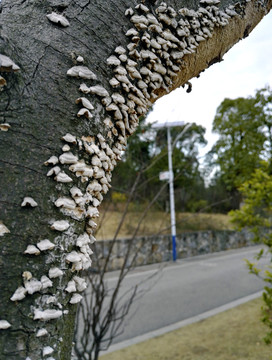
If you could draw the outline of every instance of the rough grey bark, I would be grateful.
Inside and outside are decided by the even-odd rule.
[[[69,359],[76,304],[85,285],[80,278],[80,269],[90,267],[90,243],[94,241],[92,234],[95,228],[94,218],[98,215],[97,208],[108,190],[112,171],[129,136],[137,125],[137,119],[159,97],[182,85],[215,62],[220,61],[224,53],[239,40],[247,35],[270,9],[272,1],[241,1],[237,2],[210,0],[193,1],[183,0],[154,1],[118,0],[1,0],[0,5],[0,241],[0,282],[1,290],[0,313],[0,359]],[[48,165],[44,163],[53,156]]]

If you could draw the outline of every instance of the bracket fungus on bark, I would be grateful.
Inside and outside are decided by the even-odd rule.
[[[0,71],[5,72],[16,72],[20,70],[20,67],[14,63],[15,62],[8,57],[8,56],[1,54],[0,55]]]
[[[0,130],[6,132],[11,128],[11,125],[8,123],[1,123],[0,126]]]
[[[78,77],[84,79],[92,80],[96,80],[97,78],[97,77],[88,67],[84,66],[74,66],[67,71],[67,75],[73,77]]]
[[[5,234],[10,233],[9,229],[1,222],[0,223],[0,236],[4,236]]]
[[[51,250],[55,247],[55,244],[50,241],[51,240],[45,239],[43,240],[42,240],[36,244],[40,251],[44,251]]]
[[[53,23],[60,25],[64,27],[68,27],[70,24],[68,20],[62,15],[58,14],[54,12],[51,13],[46,15],[47,19]]]
[[[21,202],[21,207],[37,207],[38,205],[37,203],[33,198],[29,197],[25,197],[23,200],[22,204]]]
[[[6,320],[0,320],[0,330],[4,330],[9,328],[10,326],[11,328],[11,324]]]

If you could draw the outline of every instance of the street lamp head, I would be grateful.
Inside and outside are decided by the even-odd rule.
[[[157,123],[153,123],[151,127],[154,129],[168,128],[175,127],[180,127],[185,125],[186,123],[183,121],[171,121],[173,122]]]

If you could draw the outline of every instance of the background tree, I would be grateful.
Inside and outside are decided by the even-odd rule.
[[[178,211],[190,210],[193,205],[199,198],[204,189],[204,182],[199,167],[199,147],[205,145],[206,141],[204,137],[205,129],[201,126],[194,123],[184,131],[183,131],[188,125],[187,123],[182,127],[175,127],[171,129],[172,143],[173,146],[172,155],[174,178],[174,186],[176,207]],[[154,156],[151,164],[147,171],[147,176],[149,180],[150,193],[153,194],[160,186],[159,173],[168,170],[167,129],[160,129],[156,135],[154,149]],[[167,191],[160,200],[162,208],[165,208],[165,203],[168,203],[168,194]]]
[[[240,210],[232,211],[230,213],[233,222],[239,230],[245,229],[253,234],[253,241],[259,244],[263,244],[264,248],[257,254],[256,259],[257,263],[246,261],[250,272],[263,278],[268,285],[264,287],[263,298],[265,306],[262,307],[263,321],[268,326],[268,332],[265,338],[266,343],[270,344],[272,341],[272,276],[271,265],[272,243],[272,235],[271,231],[272,223],[272,176],[270,172],[270,164],[263,161],[260,168],[256,169],[249,180],[244,183],[240,188],[244,203]],[[265,268],[258,266],[258,261],[266,255],[269,254],[270,262]]]
[[[143,115],[157,98],[184,84],[212,64],[221,59],[234,43],[248,34],[271,8],[271,0],[262,5],[254,1],[236,3],[229,0],[222,0],[219,8],[206,2],[199,5],[186,0],[169,0],[164,4],[151,0],[142,3],[129,0],[124,1],[46,0],[41,2],[14,0],[1,0],[0,7],[0,156],[1,165],[0,188],[0,274],[1,290],[0,313],[0,357],[9,360],[42,359],[49,356],[59,360],[68,360],[70,356],[76,305],[80,299],[78,292],[86,286],[84,279],[74,278],[90,266],[91,244],[94,240],[95,219],[98,215],[98,207],[110,185],[112,171],[120,157],[128,138],[136,129],[139,116]],[[71,294],[66,290],[70,281],[74,283],[77,293]],[[200,13],[200,8],[206,7],[207,13]]]
[[[226,99],[221,103],[217,110],[213,125],[213,131],[219,135],[219,138],[213,147],[209,155],[211,163],[219,168],[218,172],[223,182],[233,198],[233,206],[238,208],[241,198],[237,190],[239,186],[249,179],[254,170],[259,167],[261,160],[267,158],[271,153],[271,113],[270,108],[271,92],[268,87],[256,92],[255,96],[246,98]]]

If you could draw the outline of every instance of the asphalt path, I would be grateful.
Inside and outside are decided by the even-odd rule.
[[[119,343],[198,315],[254,293],[263,289],[264,282],[248,272],[244,259],[252,260],[260,248],[259,246],[233,250],[190,258],[167,263],[163,265],[153,265],[138,268],[127,275],[122,286],[121,295],[138,285],[139,289],[139,295],[134,301],[124,325],[123,333],[116,338],[113,343]],[[107,274],[108,287],[113,287],[117,279],[117,271]],[[262,260],[262,266],[269,264],[268,259]]]

